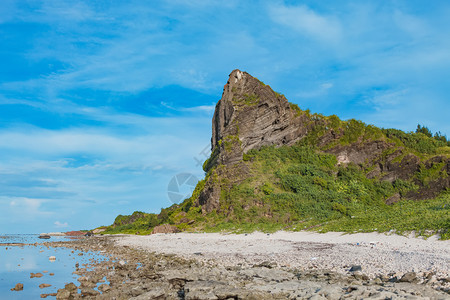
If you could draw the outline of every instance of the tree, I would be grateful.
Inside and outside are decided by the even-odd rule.
[[[445,143],[447,142],[447,138],[446,135],[442,135],[440,131],[438,133],[437,131],[434,135],[434,139],[439,140],[437,141],[441,141]]]
[[[433,137],[433,135],[431,131],[426,127],[425,126],[421,126],[419,123],[417,126],[416,133],[422,133],[429,137]]]

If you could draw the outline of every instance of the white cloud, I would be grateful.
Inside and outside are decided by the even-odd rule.
[[[324,83],[319,86],[324,90],[327,90],[333,87],[333,83],[326,82],[328,83]]]
[[[34,218],[40,216],[45,216],[53,214],[48,211],[42,209],[42,205],[45,203],[52,202],[52,200],[48,199],[33,198],[23,197],[18,197],[4,196],[0,195],[0,205],[5,203],[9,203],[9,207],[10,211],[18,214],[20,213],[28,217]]]
[[[374,92],[374,94],[369,96],[364,102],[375,108],[375,110],[379,111],[387,108],[391,109],[398,106],[400,104],[406,104],[407,98],[411,98],[411,92],[405,88],[400,90],[390,90],[384,91]]]
[[[57,228],[64,228],[69,227],[69,224],[66,222],[62,223],[59,221],[55,221],[54,224]]]
[[[329,90],[333,88],[334,84],[330,82],[326,82],[318,85],[319,86],[315,85],[313,88],[309,89],[304,89],[296,93],[295,96],[301,98],[301,99],[310,98],[315,98],[323,96],[328,94]]]
[[[328,16],[322,15],[314,11],[305,5],[295,6],[273,5],[269,7],[269,14],[273,21],[288,27],[304,35],[327,42],[336,42],[340,40],[341,36],[341,24],[335,16]]]
[[[417,38],[424,38],[426,39],[429,34],[430,30],[433,30],[429,26],[426,21],[416,16],[403,12],[400,10],[394,10],[393,17],[395,22],[399,28],[403,30],[407,33],[412,37]]]

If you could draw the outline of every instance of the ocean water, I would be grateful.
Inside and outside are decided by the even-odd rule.
[[[91,260],[102,260],[107,258],[97,253],[89,252],[79,256],[80,252],[69,248],[49,248],[42,246],[6,246],[7,243],[20,243],[51,242],[69,240],[65,237],[53,237],[48,240],[42,240],[37,237],[40,235],[33,235],[0,235],[0,299],[41,299],[40,294],[56,293],[58,289],[63,288],[66,283],[73,282],[78,285],[77,278],[80,276],[72,274],[76,269],[75,264],[79,263],[80,267]],[[18,283],[22,283],[25,288],[21,291],[10,291]],[[40,278],[30,278],[30,273],[39,273],[45,275]],[[38,286],[44,283],[53,285],[42,289]],[[53,261],[48,260],[50,256],[55,256],[57,260]],[[47,299],[55,299],[55,297],[48,296]],[[55,273],[51,277],[50,273]]]

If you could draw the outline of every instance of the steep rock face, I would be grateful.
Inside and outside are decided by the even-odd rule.
[[[232,164],[241,160],[242,154],[252,149],[268,145],[290,145],[294,143],[307,133],[307,129],[303,122],[301,116],[296,116],[297,112],[292,108],[284,96],[275,92],[271,88],[245,72],[234,70],[230,75],[221,99],[216,106],[213,121],[211,146],[213,151],[216,147],[219,149],[224,148],[223,144],[227,143],[229,150],[237,147],[229,147],[234,143],[239,143],[238,151],[221,151],[220,164]]]
[[[450,160],[445,157],[436,157],[424,162],[412,154],[404,154],[402,148],[396,147],[394,143],[388,142],[384,136],[376,138],[366,138],[359,136],[352,142],[343,143],[339,142],[345,133],[345,128],[334,128],[331,121],[317,118],[299,109],[296,105],[290,104],[284,96],[275,92],[267,85],[245,72],[235,70],[231,72],[223,91],[222,97],[216,106],[212,122],[212,135],[211,142],[212,154],[209,160],[205,163],[204,168],[207,173],[214,168],[214,175],[208,177],[196,203],[201,206],[204,212],[209,212],[220,209],[221,190],[224,183],[229,186],[240,183],[251,175],[242,155],[252,149],[258,149],[264,146],[273,145],[279,146],[292,145],[310,135],[318,135],[313,141],[315,145],[323,151],[336,155],[338,164],[352,164],[372,166],[372,170],[367,173],[367,178],[376,178],[392,182],[398,179],[409,180],[422,168],[430,169],[438,165],[439,171],[444,175],[425,184],[418,179],[413,180],[421,187],[418,192],[408,194],[406,198],[415,199],[423,199],[437,196],[443,190],[450,188]],[[387,199],[388,204],[402,199],[398,194],[391,199]],[[324,129],[317,134],[318,127]]]

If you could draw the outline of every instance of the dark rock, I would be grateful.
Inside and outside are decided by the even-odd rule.
[[[137,300],[150,300],[148,299],[155,300],[161,300],[166,299],[167,293],[167,291],[163,289],[157,287],[153,289],[152,290],[140,295],[139,296],[130,298],[130,299]]]
[[[88,297],[96,296],[100,294],[100,292],[91,288],[82,288],[80,292],[83,297],[85,297],[90,296]]]
[[[21,283],[17,283],[14,288],[11,289],[11,291],[22,291],[23,289],[23,284]]]
[[[100,291],[104,293],[109,291],[112,288],[107,284],[103,284],[99,286],[98,289]]]
[[[71,292],[65,289],[59,289],[57,292],[56,299],[59,300],[65,300],[74,299],[74,298],[71,294]]]
[[[39,287],[40,288],[42,289],[45,288],[53,286],[51,284],[47,284],[43,283],[44,284],[40,284]]]
[[[164,224],[162,225],[157,226],[153,229],[152,234],[161,233],[177,233],[181,231],[175,226],[167,224]]]
[[[143,287],[141,286],[137,286],[133,288],[132,288],[129,294],[134,297],[138,296],[144,293],[145,291]]]
[[[414,272],[409,272],[407,273],[406,273],[401,277],[399,281],[402,282],[407,282],[411,283],[416,281],[417,277],[416,273]]]
[[[265,261],[259,264],[254,265],[254,267],[263,267],[271,269],[272,268],[277,267],[277,264],[274,262]]]
[[[361,265],[355,265],[351,267],[349,271],[352,272],[362,271],[362,269]]]
[[[358,286],[351,286],[347,288],[346,291],[348,293],[350,293],[356,290],[358,290]]]
[[[64,289],[69,291],[72,292],[77,291],[78,287],[73,283],[68,283],[70,284],[66,284]]]
[[[183,217],[179,220],[178,224],[182,224],[186,223],[188,224],[193,220],[188,219],[190,218]],[[195,223],[195,220],[194,221]]]

